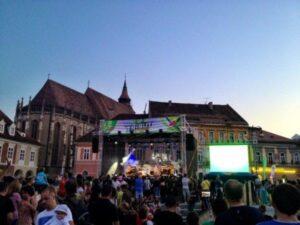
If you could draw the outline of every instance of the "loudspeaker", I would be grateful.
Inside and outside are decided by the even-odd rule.
[[[189,151],[194,151],[196,147],[196,142],[194,136],[191,134],[187,134],[186,137],[186,150]]]
[[[99,149],[99,137],[97,136],[93,136],[92,141],[92,152],[94,153],[98,153]]]

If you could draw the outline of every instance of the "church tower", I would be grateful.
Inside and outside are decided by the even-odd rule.
[[[122,92],[118,100],[119,102],[120,103],[125,104],[130,106],[131,102],[131,99],[129,97],[127,88],[126,79],[125,79],[123,87]]]

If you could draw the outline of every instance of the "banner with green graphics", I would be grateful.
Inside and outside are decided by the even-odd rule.
[[[101,125],[101,130],[104,134],[109,135],[115,135],[119,134],[120,131],[121,133],[122,134],[127,134],[134,133],[139,134],[144,133],[149,130],[149,133],[156,133],[161,131],[167,133],[176,133],[180,132],[180,117],[174,116],[169,116],[171,117],[153,118],[142,119],[122,120],[105,120]]]

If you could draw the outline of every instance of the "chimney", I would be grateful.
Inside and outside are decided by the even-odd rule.
[[[209,102],[208,105],[210,110],[213,110],[213,102]]]
[[[170,99],[168,102],[169,107],[171,107],[172,103],[172,101]]]

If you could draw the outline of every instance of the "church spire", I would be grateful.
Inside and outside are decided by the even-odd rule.
[[[120,104],[121,103],[125,104],[130,105],[131,101],[131,99],[129,97],[127,87],[126,79],[126,75],[125,74],[125,78],[123,87],[122,92],[118,100]]]

